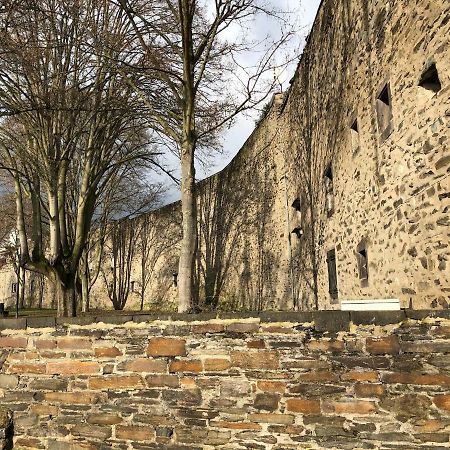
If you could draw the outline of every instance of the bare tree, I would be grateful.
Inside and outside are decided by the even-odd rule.
[[[125,164],[138,159],[149,159],[153,158],[148,146],[138,139],[146,125],[141,118],[141,102],[130,86],[132,75],[119,70],[113,61],[132,61],[135,57],[129,23],[121,10],[110,3],[93,0],[67,1],[39,0],[5,0],[0,11],[0,111],[3,118],[0,123],[0,167],[9,174],[14,183],[16,199],[17,228],[20,242],[20,266],[42,273],[54,284],[57,294],[59,315],[76,315],[76,277],[99,199],[113,178]],[[27,231],[25,224],[24,202],[26,197],[30,198],[33,219],[31,231]]]
[[[277,13],[264,7],[264,2],[257,0],[216,0],[209,2],[198,0],[117,0],[127,14],[146,54],[142,63],[143,75],[151,80],[153,93],[148,94],[144,84],[141,88],[155,129],[165,136],[179,155],[181,163],[181,190],[183,234],[179,264],[179,312],[189,311],[195,299],[194,278],[195,264],[198,241],[197,220],[197,205],[195,187],[195,155],[203,149],[217,146],[217,133],[238,114],[263,102],[270,94],[278,82],[271,77],[274,66],[274,54],[287,42],[290,32],[283,32],[280,38],[268,45],[248,39],[250,22],[256,15],[266,14],[275,17]],[[251,48],[260,51],[262,55],[251,66],[240,63]],[[232,26],[236,28],[236,36],[233,41],[227,41],[224,36]],[[155,91],[155,83],[161,88]]]

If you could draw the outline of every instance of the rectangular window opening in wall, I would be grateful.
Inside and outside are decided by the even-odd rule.
[[[431,98],[440,91],[442,87],[437,68],[435,62],[422,73],[418,86],[419,86],[419,94],[423,97],[427,99]]]
[[[359,275],[359,279],[361,283],[361,287],[365,287],[368,286],[368,255],[366,247],[360,246],[358,246],[357,255],[358,269]]]
[[[380,136],[381,142],[383,142],[388,138],[391,133],[393,129],[392,118],[393,120],[392,107],[391,94],[390,87],[389,83],[384,86],[376,100],[376,109],[377,117],[378,129]]]
[[[18,289],[18,283],[12,283],[11,288],[11,293],[13,294],[17,293]]]
[[[336,259],[336,255],[335,248],[327,252],[327,265],[328,273],[329,291],[331,299],[336,300],[338,299],[337,274]]]
[[[330,217],[333,215],[335,206],[334,192],[333,183],[333,173],[331,163],[327,168],[324,173],[325,195],[326,208],[327,216]]]
[[[358,152],[360,148],[360,140],[358,123],[358,119],[355,119],[352,124],[350,128],[351,137],[352,153],[354,154],[358,153]]]

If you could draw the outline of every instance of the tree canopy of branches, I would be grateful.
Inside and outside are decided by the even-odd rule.
[[[109,1],[87,0],[3,0],[0,15],[0,168],[12,178],[15,187],[17,223],[20,241],[20,266],[42,273],[55,284],[59,315],[74,315],[76,311],[76,278],[80,259],[84,250],[93,219],[101,207],[99,200],[110,184],[135,161],[148,161],[153,158],[142,118],[141,100],[133,89],[133,73],[120,71],[115,62],[132,63],[136,57],[133,39],[130,35],[131,24],[121,9]],[[25,225],[24,200],[27,196],[31,201],[33,219],[30,231]]]
[[[145,54],[141,67],[143,84],[135,86],[145,99],[149,117],[154,128],[179,155],[181,163],[181,191],[183,235],[179,263],[179,312],[185,312],[191,309],[195,301],[194,276],[195,258],[198,244],[197,207],[195,188],[195,157],[199,150],[217,146],[217,133],[239,113],[263,102],[271,93],[277,82],[272,76],[276,51],[285,44],[290,36],[290,31],[286,28],[277,41],[251,39],[252,33],[250,29],[253,19],[259,15],[277,16],[275,11],[266,9],[262,0],[116,0],[128,16]],[[226,39],[227,33],[235,35],[230,40]],[[250,64],[242,63],[244,59],[251,60]]]

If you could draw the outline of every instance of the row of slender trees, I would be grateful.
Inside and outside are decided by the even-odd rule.
[[[272,76],[278,51],[286,44],[292,34],[283,15],[259,0],[64,0],[4,0],[0,7],[0,171],[8,176],[15,194],[16,224],[19,239],[19,267],[44,275],[55,287],[59,315],[74,316],[80,304],[86,305],[93,274],[90,251],[106,240],[107,230],[112,230],[115,258],[120,258],[122,242],[108,223],[113,219],[146,211],[157,199],[158,188],[148,182],[150,169],[163,168],[167,150],[180,158],[183,237],[179,261],[179,312],[189,311],[194,299],[194,268],[197,249],[197,206],[195,188],[195,158],[198,153],[218,148],[220,132],[241,112],[264,102],[277,82]],[[262,15],[278,20],[281,32],[277,39],[255,38],[250,31],[255,18]],[[129,197],[138,199],[120,212],[120,198],[131,184],[139,188]],[[117,300],[118,292],[111,292],[112,297]]]

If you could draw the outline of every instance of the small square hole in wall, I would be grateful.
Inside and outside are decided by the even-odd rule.
[[[422,98],[429,99],[439,92],[442,88],[441,82],[439,76],[437,68],[435,62],[422,73],[420,80],[418,84],[419,88],[419,94]]]
[[[350,128],[351,138],[352,152],[354,156],[359,151],[360,147],[360,139],[359,132],[358,119],[355,119],[352,124]]]
[[[392,113],[392,107],[390,87],[389,83],[384,86],[376,100],[376,108],[378,128],[380,136],[381,142],[384,142],[391,133],[393,128],[392,123],[393,116]]]

